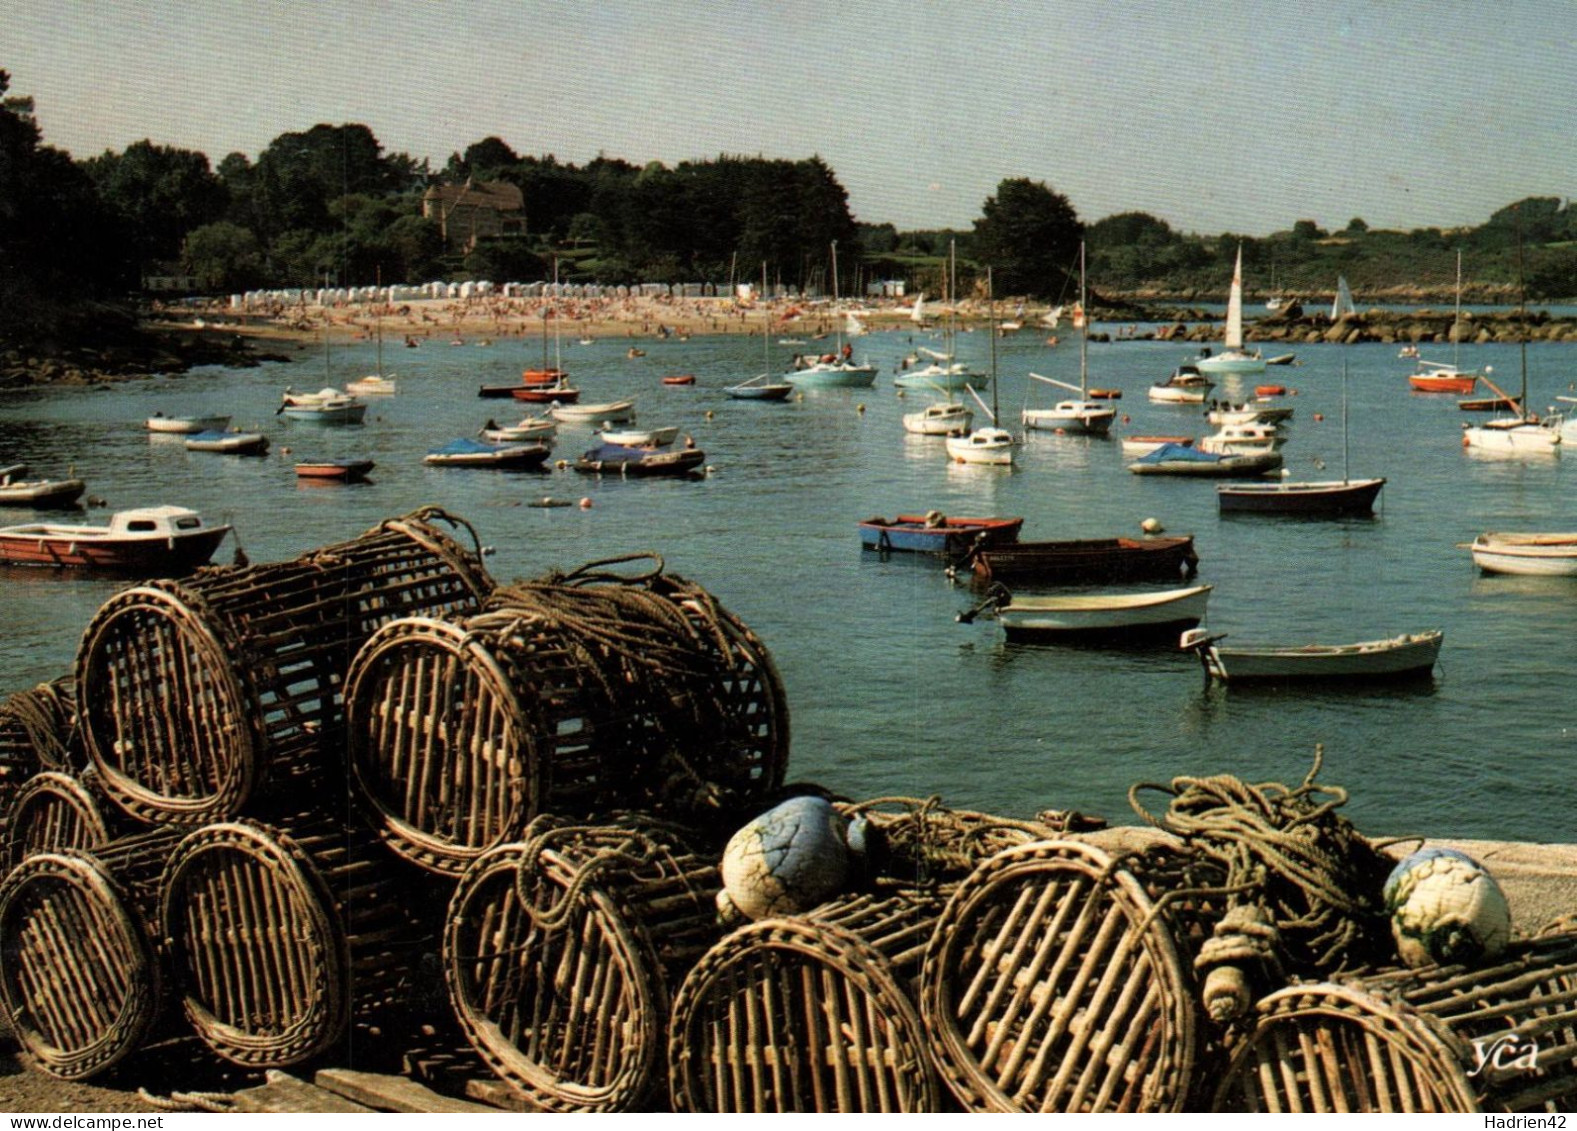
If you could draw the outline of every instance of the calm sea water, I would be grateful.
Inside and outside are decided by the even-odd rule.
[[[509,383],[541,356],[535,339],[385,350],[400,395],[375,402],[364,427],[335,430],[274,417],[284,385],[313,390],[326,382],[321,354],[304,349],[297,364],[0,396],[0,459],[58,475],[72,465],[113,508],[175,502],[233,522],[253,562],[290,557],[426,503],[441,504],[475,524],[501,581],[646,549],[711,591],[764,638],[786,681],[792,715],[791,779],[816,780],[852,796],[941,794],[952,805],[1026,816],[1041,808],[1075,808],[1127,822],[1129,784],[1217,772],[1295,784],[1324,744],[1323,780],[1351,790],[1347,812],[1366,832],[1577,841],[1571,769],[1577,730],[1569,683],[1577,665],[1577,583],[1479,576],[1459,544],[1488,529],[1576,529],[1577,458],[1488,459],[1463,450],[1455,398],[1410,395],[1395,346],[1295,346],[1301,365],[1267,373],[1296,392],[1288,465],[1298,479],[1342,474],[1341,369],[1349,365],[1351,473],[1389,478],[1374,519],[1311,522],[1219,517],[1212,483],[1131,476],[1116,441],[1031,434],[1014,470],[949,465],[940,440],[908,436],[898,418],[925,398],[899,399],[890,383],[898,360],[924,339],[899,331],[865,336],[857,350],[882,366],[875,389],[813,393],[782,405],[730,401],[721,386],[761,371],[760,339],[642,341],[647,357],[626,359],[626,340],[564,345],[564,360],[587,402],[635,396],[642,424],[677,424],[705,449],[714,474],[695,482],[593,480],[565,471],[521,475],[426,468],[424,451],[519,410],[475,395],[479,383]],[[1193,655],[1005,644],[996,622],[954,623],[974,599],[933,563],[861,552],[859,519],[933,509],[955,514],[1022,514],[1026,540],[1134,534],[1147,516],[1197,537],[1202,579],[1214,586],[1208,625],[1240,642],[1343,642],[1438,626],[1446,640],[1433,684],[1401,690],[1352,691],[1205,689]],[[82,629],[115,583],[12,572],[0,580],[0,691],[12,692],[69,671]],[[1117,341],[1090,346],[1091,384],[1124,390],[1122,429],[1132,433],[1204,430],[1193,410],[1149,404],[1144,389],[1188,357],[1189,346]],[[141,422],[155,412],[224,411],[271,434],[275,448],[266,460],[215,456],[147,435]],[[1011,423],[1026,400],[1028,370],[1077,381],[1077,346],[1050,348],[1030,330],[1000,342],[998,400]],[[370,485],[300,486],[291,471],[294,457],[365,454],[378,462]],[[1531,403],[1542,406],[1577,379],[1577,347],[1543,344],[1528,347]],[[1468,347],[1461,359],[1516,381],[1517,347]],[[372,370],[372,345],[335,349],[335,384]],[[562,425],[555,455],[571,458],[590,443],[590,430]],[[990,337],[960,334],[960,353],[987,369]],[[541,496],[593,500],[591,509],[526,507]],[[695,387],[663,387],[661,375],[695,373]],[[800,346],[773,346],[780,364]]]

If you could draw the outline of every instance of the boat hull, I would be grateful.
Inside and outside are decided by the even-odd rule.
[[[1132,473],[1144,475],[1169,475],[1224,478],[1229,477],[1254,477],[1283,466],[1283,456],[1274,453],[1220,456],[1210,461],[1176,460],[1161,460],[1151,463],[1137,461],[1127,466]]]
[[[318,480],[347,482],[364,479],[375,465],[373,460],[333,460],[316,462],[303,462],[295,464],[295,472],[298,478]]]
[[[558,422],[579,423],[595,422],[600,423],[626,423],[635,419],[634,402],[622,401],[620,402],[607,402],[579,405],[560,405],[549,410],[549,414]]]
[[[1410,387],[1414,392],[1463,395],[1471,393],[1476,385],[1476,377],[1413,375],[1408,378]]]
[[[952,516],[940,517],[938,521],[928,522],[926,516],[900,514],[894,519],[872,518],[858,524],[863,548],[880,552],[908,552],[953,555],[961,554],[977,545],[1001,545],[1016,542],[1024,521],[1022,517],[986,517],[976,518]]]
[[[1554,425],[1532,422],[1503,422],[1491,421],[1481,425],[1463,427],[1463,446],[1484,451],[1535,454],[1554,454],[1559,451],[1562,438],[1561,432]]]
[[[733,399],[767,401],[784,401],[794,392],[794,386],[786,383],[780,384],[744,385],[725,388],[726,395]]]
[[[1266,363],[1262,357],[1245,355],[1221,354],[1210,357],[1203,357],[1193,363],[1200,373],[1215,375],[1239,375],[1261,373],[1266,369]]]
[[[1212,676],[1228,683],[1263,681],[1374,681],[1427,675],[1435,666],[1444,636],[1439,630],[1385,639],[1344,645],[1313,645],[1285,648],[1210,648],[1207,660]]]
[[[355,404],[320,406],[304,404],[294,405],[286,404],[281,409],[281,414],[289,419],[302,422],[328,424],[357,424],[363,421],[368,407],[364,404]]]
[[[874,366],[843,367],[822,368],[815,367],[786,374],[783,379],[787,383],[800,388],[816,389],[829,388],[868,388],[875,384],[876,371]]]
[[[540,467],[550,455],[551,448],[543,444],[531,444],[507,447],[495,452],[430,452],[423,460],[428,466],[482,469],[527,469]]]
[[[575,462],[574,469],[581,474],[612,475],[623,477],[681,477],[691,474],[704,462],[705,454],[699,449],[681,449],[673,451],[642,452],[628,456],[598,456],[591,451]]]
[[[568,387],[550,386],[537,387],[511,386],[508,394],[516,400],[531,403],[556,403],[562,405],[574,404],[580,397],[580,390]],[[484,392],[480,395],[495,395]]]
[[[1066,409],[1059,408],[1043,410],[1027,409],[1022,412],[1022,422],[1026,429],[1066,434],[1107,435],[1115,419],[1116,411],[1103,405],[1088,405],[1082,407]]]
[[[1222,512],[1304,515],[1372,513],[1375,500],[1386,481],[1382,478],[1360,480],[1321,482],[1287,482],[1256,484],[1226,485],[1217,487],[1218,508]]]
[[[1057,641],[1135,644],[1174,638],[1179,630],[1196,626],[1206,613],[1211,586],[1207,585],[1141,594],[1100,594],[1042,597],[1015,597],[996,611],[1009,641]]]
[[[31,535],[0,531],[0,565],[79,570],[141,576],[174,576],[186,573],[208,562],[231,528],[226,525],[175,535],[162,534],[144,539],[99,539],[41,534]]]
[[[149,417],[146,422],[147,430],[154,433],[175,434],[192,434],[208,431],[220,431],[229,426],[232,417],[226,415],[172,418],[168,417]]]
[[[0,507],[29,507],[36,508],[67,507],[75,503],[86,490],[85,481],[78,479],[55,481],[43,480],[17,483],[0,486]]]
[[[1176,386],[1165,384],[1154,384],[1149,387],[1148,396],[1151,401],[1158,403],[1191,404],[1202,404],[1213,385],[1198,387]]]
[[[1480,535],[1470,546],[1475,565],[1484,573],[1526,576],[1565,577],[1577,576],[1577,532],[1512,535],[1490,534]]]
[[[1162,581],[1193,576],[1199,563],[1192,535],[1142,539],[1120,538],[1018,543],[980,546],[969,556],[974,578],[978,584],[1095,584],[1135,581]]]
[[[893,379],[894,387],[915,390],[939,390],[953,392],[960,391],[967,387],[984,388],[989,382],[989,375],[975,374],[961,367],[927,368],[900,374]]]

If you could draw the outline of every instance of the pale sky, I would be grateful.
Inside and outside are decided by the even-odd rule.
[[[232,150],[254,158],[276,135],[321,123],[366,123],[386,148],[444,164],[450,153],[493,134],[518,151],[581,164],[601,153],[640,164],[741,154],[796,159],[819,153],[840,178],[858,220],[907,228],[967,227],[1002,178],[1029,177],[1065,194],[1086,222],[1129,210],[1150,212],[1185,232],[1267,234],[1305,218],[1335,229],[1360,216],[1372,227],[1470,226],[1525,195],[1568,196],[1577,178],[1577,0],[1297,0],[982,3],[915,0],[791,0],[778,4],[681,0],[385,2],[378,0],[0,0],[0,68],[12,73],[12,94],[34,95],[45,142],[84,158],[141,140],[203,151],[215,165]]]

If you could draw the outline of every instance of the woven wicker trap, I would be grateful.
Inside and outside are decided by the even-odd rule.
[[[5,823],[5,860],[13,866],[31,853],[68,848],[92,851],[110,842],[111,832],[97,797],[81,779],[60,771],[44,771],[33,776],[16,794],[9,807],[9,814]]]
[[[0,1003],[11,1029],[42,1071],[64,1079],[84,1079],[111,1067],[136,1050],[159,1014],[162,987],[147,915],[154,904],[160,867],[173,844],[173,834],[154,832],[100,848],[97,856],[69,850],[36,853],[12,870],[0,888]]]
[[[1152,914],[1155,905],[1125,861],[1096,847],[1070,840],[1049,840],[1008,849],[982,863],[955,892],[933,936],[925,960],[922,1007],[942,1075],[966,1109],[980,1111],[1168,1111],[1182,1108],[1196,1060],[1197,1028],[1191,977],[1165,916]]]
[[[675,1110],[701,1112],[920,1112],[939,1110],[943,1095],[926,1049],[926,1035],[912,998],[922,955],[940,910],[941,900],[930,893],[912,892],[841,897],[803,916],[764,919],[737,930],[715,945],[684,980],[676,999],[670,1032],[671,1096]]]
[[[85,742],[110,797],[144,820],[196,824],[227,817],[255,804],[266,786],[283,793],[289,785],[321,774],[338,750],[341,722],[340,687],[355,650],[383,622],[402,615],[474,611],[492,588],[477,555],[447,536],[429,520],[449,517],[431,509],[382,524],[355,540],[322,549],[287,563],[203,569],[186,582],[158,581],[121,591],[103,605],[85,632],[76,660]]]
[[[620,826],[558,827],[543,821],[533,824],[530,842],[502,846],[487,853],[468,870],[453,900],[444,945],[444,964],[455,1013],[472,1045],[496,1074],[543,1108],[556,1111],[627,1111],[652,1101],[666,1082],[665,1026],[672,985],[719,935],[713,898],[719,883],[715,864],[675,843],[671,832],[638,823]]]
[[[1570,1112],[1577,1110],[1577,934],[1565,933],[1514,944],[1501,958],[1485,968],[1441,967],[1387,973],[1344,983],[1319,983],[1289,987],[1268,995],[1258,1004],[1256,1025],[1234,1055],[1214,1102],[1217,1110],[1290,1112]]]

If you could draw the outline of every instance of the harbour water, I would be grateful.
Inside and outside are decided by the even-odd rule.
[[[1350,472],[1389,479],[1374,519],[1300,521],[1218,516],[1212,482],[1129,475],[1117,441],[1030,433],[1014,470],[948,464],[940,440],[906,435],[898,418],[927,399],[897,396],[891,382],[900,358],[930,340],[907,330],[862,337],[855,352],[881,366],[874,389],[814,392],[781,404],[728,400],[721,388],[762,370],[759,337],[642,341],[646,357],[627,359],[624,338],[563,345],[563,361],[587,402],[634,396],[642,425],[676,424],[706,451],[712,473],[696,481],[589,479],[566,470],[524,475],[426,468],[425,450],[522,412],[513,402],[477,399],[477,385],[509,383],[541,357],[535,338],[384,351],[400,394],[374,400],[363,427],[336,429],[275,418],[282,388],[315,389],[326,382],[321,354],[304,347],[297,363],[0,396],[0,463],[27,461],[41,475],[74,471],[114,508],[176,502],[233,523],[252,562],[289,557],[432,502],[474,524],[500,581],[572,568],[590,559],[656,550],[670,569],[704,585],[766,641],[788,687],[794,745],[789,774],[857,797],[940,794],[949,804],[1017,815],[1069,807],[1127,823],[1130,784],[1215,773],[1296,784],[1323,743],[1326,780],[1352,792],[1345,811],[1369,834],[1577,841],[1571,769],[1577,722],[1567,683],[1577,666],[1577,582],[1478,576],[1461,544],[1484,530],[1576,530],[1577,457],[1488,458],[1462,447],[1456,398],[1411,395],[1396,346],[1293,346],[1301,365],[1270,369],[1262,380],[1288,385],[1296,412],[1285,453],[1293,479],[1342,476],[1342,364],[1349,366]],[[1240,643],[1338,643],[1440,627],[1446,639],[1433,682],[1391,690],[1206,689],[1192,654],[1005,644],[996,622],[954,623],[976,595],[950,583],[937,562],[861,551],[855,524],[865,517],[929,511],[1023,515],[1025,540],[1136,534],[1145,517],[1197,538],[1201,581],[1214,585],[1207,627]],[[118,583],[12,570],[0,578],[0,692],[9,693],[68,672],[83,627]],[[1090,345],[1090,384],[1121,389],[1120,433],[1205,432],[1197,409],[1149,404],[1144,391],[1192,353],[1189,345],[1134,341]],[[1077,382],[1078,346],[1069,333],[1055,349],[1029,328],[999,341],[997,394],[1005,423],[1014,430],[1027,393],[1045,405],[1057,391],[1027,380],[1028,370]],[[270,433],[274,450],[262,460],[197,453],[143,431],[146,416],[218,411]],[[1542,407],[1577,379],[1577,345],[1529,346],[1530,404]],[[296,457],[367,456],[378,464],[366,485],[298,485],[291,468]],[[1463,365],[1492,365],[1503,388],[1518,384],[1517,346],[1463,347]],[[333,385],[373,371],[371,343],[334,349]],[[561,424],[554,458],[572,459],[592,442],[589,428]],[[987,370],[990,336],[959,334],[963,358]],[[591,508],[527,506],[547,496],[592,502]],[[820,344],[772,346],[779,362]],[[670,373],[694,373],[695,386],[663,386]],[[28,521],[32,512],[0,511],[0,522]],[[1422,352],[1449,361],[1450,346]]]

